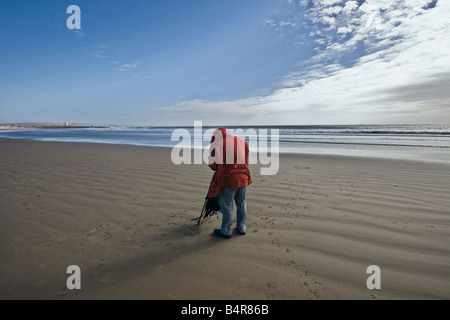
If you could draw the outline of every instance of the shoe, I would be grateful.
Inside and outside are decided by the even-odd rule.
[[[214,231],[214,235],[219,236],[217,237],[222,237],[226,239],[230,239],[231,237],[231,235],[226,235],[222,234],[221,230],[219,229],[215,229]]]
[[[236,227],[236,231],[241,235],[245,235],[246,233],[247,232],[243,232],[237,228]]]

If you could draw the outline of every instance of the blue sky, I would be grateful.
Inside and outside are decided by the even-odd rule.
[[[298,124],[433,123],[450,123],[450,60],[448,52],[450,45],[450,3],[442,0],[351,1],[337,0],[174,0],[128,1],[0,0],[0,123],[35,122],[134,125],[192,125],[194,120],[202,120],[205,125]],[[81,30],[69,30],[65,24],[69,15],[65,10],[73,3],[81,8]]]

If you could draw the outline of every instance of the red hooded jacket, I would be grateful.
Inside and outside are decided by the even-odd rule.
[[[211,140],[211,144],[209,160],[209,167],[215,171],[208,194],[210,198],[215,197],[221,189],[228,188],[238,188],[246,186],[252,183],[248,165],[249,151],[249,146],[246,141],[238,137],[232,135],[224,128],[220,128],[215,131]]]

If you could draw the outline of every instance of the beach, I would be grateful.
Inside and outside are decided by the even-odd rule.
[[[268,176],[261,175],[259,165],[250,165],[253,182],[247,189],[248,221],[247,235],[242,236],[235,232],[230,240],[214,237],[212,231],[220,226],[220,214],[199,226],[192,219],[199,216],[212,173],[206,164],[175,165],[170,161],[171,148],[107,144],[52,142],[0,139],[0,234],[1,238],[0,299],[140,299],[163,300],[244,299],[257,300],[350,299],[450,299],[450,163],[322,155],[281,154],[278,174]],[[66,268],[75,264],[81,268],[81,290],[68,290]],[[368,289],[366,282],[369,276],[367,268],[373,265],[380,266],[381,289]]]

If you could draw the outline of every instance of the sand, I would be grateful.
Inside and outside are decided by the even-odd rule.
[[[170,149],[117,145],[46,142],[0,139],[0,259],[0,299],[185,299],[189,300],[206,299],[294,300],[311,299],[450,299],[450,164],[400,160],[304,155],[281,155],[278,175],[261,176],[257,165],[250,167],[254,183],[248,189],[248,233],[244,236],[234,233],[230,240],[214,237],[211,232],[221,224],[216,216],[198,227],[192,219],[199,215],[212,173],[206,165],[173,165],[170,160]],[[81,270],[81,290],[69,290],[66,286],[68,265],[78,265]],[[378,265],[381,271],[381,289],[369,290],[366,285],[369,265]]]

